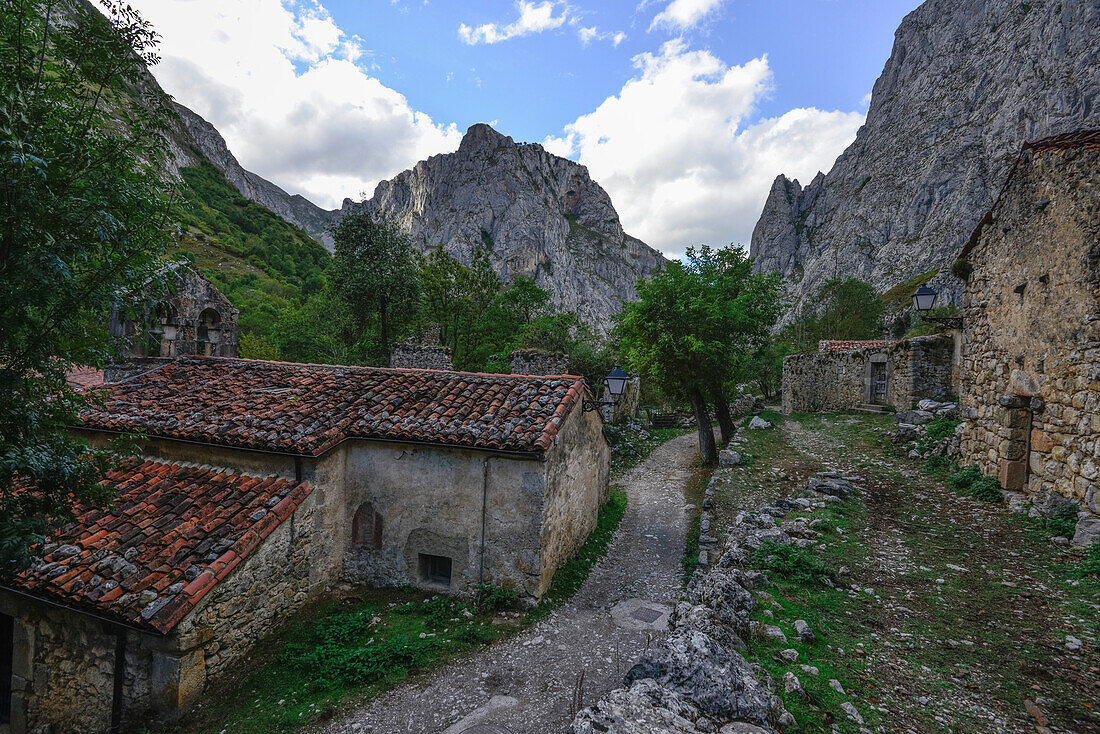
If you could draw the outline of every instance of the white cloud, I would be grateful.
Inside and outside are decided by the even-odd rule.
[[[363,60],[370,58],[358,38],[344,33],[317,0],[130,0],[162,34],[162,63],[152,70],[168,92],[214,124],[244,166],[290,191],[301,193],[322,206],[338,206],[343,197],[371,193],[378,180],[391,177],[424,157],[457,148],[461,135],[454,125],[443,125],[411,107],[407,99],[369,74]]]
[[[578,36],[581,41],[582,45],[587,46],[594,41],[609,41],[613,47],[617,47],[626,37],[626,33],[621,31],[615,32],[600,32],[596,26],[586,27],[578,25]]]
[[[649,30],[661,27],[681,31],[686,30],[696,25],[721,4],[724,0],[673,0],[652,21]]]
[[[688,245],[741,243],[746,247],[775,175],[782,172],[807,182],[818,170],[826,170],[852,138],[863,120],[863,113],[798,108],[777,117],[746,124],[758,100],[770,90],[772,77],[766,57],[731,67],[707,51],[690,51],[680,39],[666,42],[657,53],[643,53],[633,59],[639,72],[616,95],[607,98],[597,109],[565,127],[564,136],[548,138],[543,144],[555,154],[575,157],[610,194],[627,231],[672,256],[678,256]]]
[[[537,3],[524,0],[520,0],[514,4],[520,15],[514,22],[507,25],[500,25],[496,23],[489,23],[474,27],[461,24],[458,31],[460,37],[465,44],[472,45],[483,43],[492,44],[513,38],[560,28],[569,17],[569,7],[555,0],[547,0]],[[555,16],[555,11],[560,5],[561,13]]]

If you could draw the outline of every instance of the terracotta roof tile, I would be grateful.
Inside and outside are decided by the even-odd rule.
[[[83,415],[84,426],[106,430],[143,431],[148,435],[317,456],[345,438],[381,439],[541,454],[551,446],[562,421],[583,394],[583,378],[568,376],[495,375],[425,370],[309,365],[222,358],[187,358],[127,381],[103,387],[104,404]]]
[[[242,561],[311,491],[310,485],[279,478],[259,478],[206,467],[192,467],[133,459],[120,469],[109,473],[106,479],[118,489],[113,509],[77,506],[77,520],[49,543],[48,551],[33,567],[15,576],[13,586],[37,595],[126,623],[166,633],[180,621],[212,587]],[[266,511],[272,505],[281,509],[276,513]],[[141,532],[139,528],[157,528],[152,532]]]

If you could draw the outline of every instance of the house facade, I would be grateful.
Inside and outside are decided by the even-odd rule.
[[[507,586],[533,602],[547,590],[554,572],[595,526],[597,511],[607,494],[608,453],[599,416],[582,408],[586,388],[582,378],[490,375],[422,370],[293,365],[248,360],[184,357],[130,380],[103,387],[103,405],[85,415],[77,432],[98,444],[139,428],[147,437],[141,455],[109,477],[120,493],[112,509],[83,508],[76,524],[45,548],[38,563],[0,591],[0,614],[12,624],[12,731],[104,731],[114,722],[138,722],[149,716],[169,717],[189,704],[283,618],[337,582],[406,585],[470,596],[483,584]]]
[[[1067,507],[1080,512],[1074,542],[1084,546],[1100,538],[1100,130],[1051,137],[1025,146],[995,203],[972,234],[959,261],[966,278],[963,299],[962,411],[966,419],[961,462],[977,465],[985,475],[998,476],[1004,490],[1025,493],[1035,512],[1049,513]]]

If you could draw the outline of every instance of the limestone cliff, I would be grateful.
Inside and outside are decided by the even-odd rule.
[[[173,106],[178,116],[178,124],[174,124],[175,162],[177,166],[199,165],[203,156],[222,172],[230,183],[246,198],[267,208],[303,230],[331,251],[332,239],[327,228],[339,218],[339,212],[322,209],[300,195],[291,195],[269,181],[243,168],[229,149],[224,139],[213,125],[183,105],[173,102]]]
[[[539,144],[518,144],[483,123],[470,127],[456,152],[432,156],[388,181],[379,182],[371,199],[357,204],[346,199],[342,212],[371,211],[398,225],[422,251],[442,244],[449,253],[468,264],[476,247],[487,246],[494,267],[506,280],[517,275],[532,277],[539,286],[551,292],[556,309],[575,311],[596,328],[607,329],[610,316],[620,310],[622,301],[633,297],[636,280],[664,262],[660,253],[625,233],[608,194],[590,178],[586,167],[549,153]]]
[[[751,249],[759,270],[783,273],[795,304],[836,275],[862,278],[883,290],[938,268],[937,284],[952,298],[959,287],[947,272],[971,231],[992,202],[1023,142],[1100,123],[1100,5],[1092,0],[1023,3],[1010,0],[929,0],[905,17],[897,31],[891,56],[875,84],[865,125],[827,174],[819,173],[807,187],[780,175],[776,179],[752,236]]]

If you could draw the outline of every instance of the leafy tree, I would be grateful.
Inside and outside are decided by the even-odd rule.
[[[733,377],[738,357],[761,347],[779,314],[779,282],[776,276],[753,274],[750,261],[740,249],[724,248],[717,250],[704,246],[688,251],[683,261],[670,263],[637,286],[638,301],[627,303],[617,318],[616,330],[624,353],[631,367],[671,395],[685,398],[690,402],[698,425],[700,452],[705,462],[714,463],[717,458],[707,396],[723,398],[722,386]]]
[[[816,299],[818,311],[818,331],[820,339],[874,339],[882,334],[882,316],[885,308],[880,297],[872,285],[857,279],[830,279],[820,289]]]
[[[100,483],[109,456],[72,437],[67,430],[89,399],[66,386],[65,373],[75,364],[102,366],[109,354],[108,315],[112,307],[132,305],[156,274],[171,240],[168,224],[172,195],[161,179],[166,98],[144,82],[144,66],[157,63],[154,31],[134,10],[119,2],[104,2],[107,18],[81,4],[48,4],[34,0],[13,0],[0,4],[0,220],[0,386],[0,572],[10,572],[28,560],[30,548],[53,529],[72,518],[74,502],[100,503],[110,495]]]
[[[361,340],[372,325],[377,324],[377,357],[383,356],[390,347],[395,325],[407,319],[418,303],[419,286],[411,242],[392,225],[375,219],[370,214],[352,214],[344,217],[333,229],[334,245],[333,260],[326,273],[331,295],[342,304],[354,328],[353,339]]]

